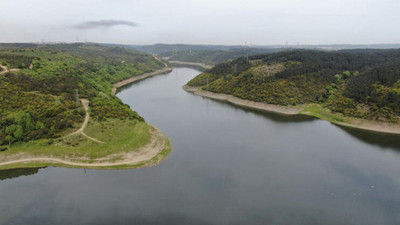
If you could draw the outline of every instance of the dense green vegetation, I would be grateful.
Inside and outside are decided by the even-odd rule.
[[[237,97],[254,101],[282,105],[292,105],[316,103],[335,112],[341,113],[345,116],[374,120],[395,122],[399,120],[400,114],[400,50],[345,50],[332,52],[305,50],[295,50],[263,55],[251,56],[248,61],[244,57],[225,63],[221,63],[199,75],[187,84],[191,86],[203,86],[212,92],[231,94]],[[206,87],[207,78],[210,84]]]
[[[144,121],[141,117],[111,93],[112,84],[135,75],[138,75],[164,67],[164,65],[150,55],[120,48],[114,48],[95,45],[74,44],[41,45],[29,44],[0,44],[0,63],[10,68],[17,68],[21,70],[0,74],[0,146],[46,138],[51,139],[60,137],[80,125],[83,121],[85,112],[79,100],[83,98],[90,101],[91,114],[92,118],[102,121],[112,118],[124,120]]]

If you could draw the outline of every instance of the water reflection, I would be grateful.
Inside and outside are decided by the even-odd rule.
[[[249,107],[236,105],[226,101],[214,99],[210,99],[203,97],[204,98],[211,101],[215,101],[220,103],[222,105],[231,107],[237,110],[243,111],[243,112],[255,114],[274,121],[276,122],[289,123],[294,123],[309,122],[315,120],[316,120],[316,118],[305,115],[289,115],[272,112],[268,112],[263,110],[250,108]]]
[[[352,136],[364,142],[378,146],[384,148],[390,148],[400,152],[400,135],[379,133],[371,131],[364,130],[348,127],[338,126],[339,128],[348,133]]]
[[[400,225],[400,155],[392,151],[382,151],[382,147],[366,141],[356,138],[347,131],[328,122],[306,117],[290,117],[242,108],[193,95],[182,90],[182,86],[199,72],[192,69],[176,69],[167,76],[159,76],[140,82],[118,94],[124,103],[128,104],[148,121],[161,129],[171,140],[173,151],[160,165],[136,170],[88,170],[85,175],[84,170],[60,168],[47,168],[32,176],[0,182],[0,224],[293,224],[297,225],[324,224]]]
[[[42,169],[40,168],[22,168],[18,169],[2,170],[0,170],[0,180],[12,179],[15,178],[22,176],[30,176],[38,173],[39,169]]]

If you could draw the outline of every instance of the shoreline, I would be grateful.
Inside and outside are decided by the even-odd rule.
[[[110,161],[98,159],[93,162],[80,162],[73,159],[68,159],[49,156],[28,156],[30,154],[16,155],[23,158],[14,157],[10,160],[0,161],[0,170],[8,169],[27,168],[33,168],[51,166],[76,168],[99,169],[126,169],[139,168],[156,165],[162,161],[171,152],[172,148],[168,138],[160,129],[147,123],[147,124],[152,135],[150,142],[147,144],[134,151],[129,151],[119,154],[122,160],[116,161]],[[165,68],[148,73],[143,74],[138,76],[134,76],[125,80],[113,84],[112,93],[115,96],[117,89],[125,85],[157,75],[170,72],[174,68],[166,67]]]
[[[169,63],[183,66],[193,66],[200,67],[204,69],[210,69],[214,66],[210,65],[207,65],[203,63],[193,62],[177,61],[169,61]]]
[[[29,168],[35,168],[47,166],[69,167],[74,168],[101,169],[122,169],[139,168],[156,165],[162,161],[171,151],[171,146],[167,137],[157,128],[149,124],[148,124],[152,134],[152,137],[149,143],[141,147],[137,150],[133,152],[124,152],[117,155],[123,160],[115,161],[107,161],[108,156],[99,159],[93,160],[95,162],[87,162],[55,157],[47,156],[39,156],[29,157],[29,155],[18,155],[26,158],[14,158],[10,160],[0,162],[0,170],[6,169]]]
[[[371,132],[386,134],[393,134],[397,135],[400,134],[400,124],[395,124],[380,122],[369,121],[364,119],[344,117],[339,119],[345,119],[349,121],[342,121],[333,119],[329,119],[321,114],[327,114],[327,112],[319,113],[315,113],[308,111],[307,106],[291,107],[293,106],[283,106],[270,104],[241,99],[232,95],[211,92],[200,90],[200,87],[196,87],[184,85],[182,88],[186,91],[199,96],[212,99],[229,102],[229,103],[243,107],[265,111],[289,116],[298,115],[304,115],[313,117],[330,122],[339,126],[347,127],[361,130]],[[336,114],[330,113],[334,117],[338,117]],[[313,107],[313,104],[308,105]]]
[[[208,92],[203,90],[199,90],[199,88],[185,85],[184,84],[183,88],[185,91],[204,97],[222,101],[226,101],[235,105],[237,105],[249,108],[270,112],[286,115],[298,115],[301,110],[302,112],[303,108],[295,107],[282,106],[264,103],[241,99],[232,95],[216,93]]]
[[[166,73],[171,72],[173,69],[174,68],[166,67],[162,69],[160,69],[152,72],[141,74],[143,75],[134,76],[130,78],[120,81],[116,83],[112,84],[112,94],[115,95],[116,95],[117,89],[131,83],[145,79],[149,77]]]

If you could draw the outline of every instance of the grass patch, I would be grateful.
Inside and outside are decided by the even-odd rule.
[[[343,122],[347,122],[347,118],[341,114],[339,113],[334,113],[330,110],[318,104],[309,104],[300,112],[298,113],[300,114],[312,116],[316,117],[320,119],[328,121],[334,123],[340,122],[343,123]]]
[[[107,162],[111,162],[120,160],[120,153],[135,151],[149,143],[151,138],[150,128],[147,123],[134,120],[109,119],[101,122],[94,121],[90,122],[84,132],[88,135],[106,143],[103,144],[94,142],[79,134],[71,136],[52,140],[44,139],[22,143],[17,143],[10,146],[10,149],[0,153],[0,158],[9,160],[32,157],[51,157],[63,159],[76,162],[89,163],[97,159],[107,157]],[[142,163],[138,165],[126,165],[106,167],[92,167],[95,168],[106,168],[113,169],[134,168],[153,165],[159,162],[167,156],[171,150],[171,145],[165,136],[166,144],[162,152],[147,162]],[[57,166],[78,168],[80,166],[71,166],[58,163],[42,163],[31,162],[27,163],[21,163],[10,165],[0,166],[0,169],[23,168],[27,168],[49,166]]]

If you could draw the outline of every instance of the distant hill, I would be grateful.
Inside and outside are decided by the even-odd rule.
[[[213,65],[235,59],[240,57],[249,55],[249,56],[282,51],[286,51],[302,49],[325,50],[329,51],[332,50],[355,49],[393,49],[400,48],[400,44],[384,44],[362,45],[341,44],[327,45],[267,45],[265,46],[261,45],[249,46],[247,47],[230,45],[232,46],[218,45],[200,45],[178,44],[165,44],[143,45],[129,45],[107,44],[103,44],[108,46],[121,47],[135,50],[152,54],[156,54],[171,61],[178,61],[202,63],[209,65]]]
[[[179,61],[190,62],[203,63],[209,65],[213,65],[235,59],[240,57],[244,57],[261,54],[271,53],[281,51],[285,49],[263,49],[236,47],[238,48],[234,48],[226,50],[186,50],[160,53],[159,55],[171,61]]]
[[[153,44],[155,45],[142,46],[135,48],[139,51],[141,51],[154,54],[159,54],[168,52],[185,51],[201,51],[222,50],[229,50],[229,49],[237,47],[237,46],[214,45],[198,45],[178,44]]]

